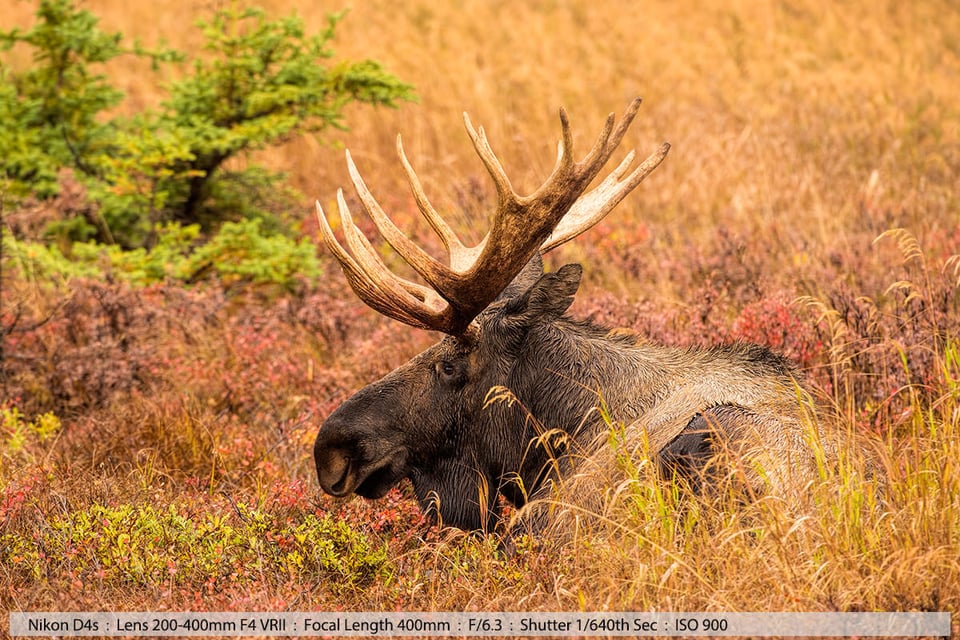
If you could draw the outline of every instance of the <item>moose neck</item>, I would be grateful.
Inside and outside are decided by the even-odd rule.
[[[516,401],[499,403],[484,410],[479,418],[485,427],[479,431],[498,434],[507,444],[501,450],[518,453],[491,461],[491,479],[511,502],[522,505],[524,496],[537,491],[550,469],[560,470],[568,462],[561,457],[573,447],[587,447],[596,435],[603,419],[597,408],[603,405],[633,414],[649,401],[630,394],[630,382],[643,366],[643,358],[631,337],[610,337],[607,331],[592,325],[563,318],[531,329],[516,360],[503,381],[493,383],[505,387]],[[522,480],[523,488],[511,487],[511,478]],[[630,398],[630,407],[625,406],[624,398]]]

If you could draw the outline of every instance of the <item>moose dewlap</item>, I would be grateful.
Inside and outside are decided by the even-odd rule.
[[[369,192],[347,151],[347,165],[361,204],[387,242],[421,276],[427,287],[392,274],[354,223],[341,190],[337,194],[345,247],[336,239],[318,202],[320,232],[356,294],[374,310],[412,326],[442,332],[447,337],[387,375],[357,392],[327,418],[316,437],[314,454],[319,484],[328,495],[379,498],[403,479],[410,478],[421,507],[447,524],[469,530],[493,530],[500,520],[499,495],[519,508],[549,491],[556,480],[600,466],[610,427],[601,414],[612,416],[639,455],[651,456],[661,469],[706,482],[705,463],[721,450],[730,459],[750,459],[745,467],[761,471],[749,480],[777,489],[809,476],[815,464],[807,443],[813,422],[790,363],[760,346],[741,344],[698,350],[637,343],[633,338],[566,316],[581,279],[581,265],[570,264],[544,274],[541,255],[594,226],[664,160],[670,148],[666,143],[633,169],[634,151],[592,190],[587,190],[621,142],[641,104],[634,99],[619,122],[610,114],[597,140],[580,162],[574,159],[573,140],[566,112],[560,111],[562,135],[554,171],[532,195],[517,195],[481,128],[476,130],[465,115],[466,131],[496,187],[497,203],[490,231],[476,247],[466,247],[428,201],[397,137],[397,150],[420,211],[439,236],[450,257],[445,265],[421,249],[397,228]],[[490,401],[500,393],[508,401]]]

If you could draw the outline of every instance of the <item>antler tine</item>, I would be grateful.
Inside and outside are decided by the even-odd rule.
[[[385,213],[366,186],[356,167],[348,150],[346,156],[348,171],[363,207],[374,222],[380,232],[395,251],[429,284],[442,294],[449,289],[449,269],[427,253],[402,232]]]
[[[326,245],[340,264],[349,284],[361,300],[376,311],[412,326],[428,329],[437,329],[441,322],[449,323],[450,307],[432,290],[394,275],[383,263],[365,237],[354,225],[341,190],[338,190],[338,205],[347,243],[356,258],[343,248],[337,240],[330,226],[320,203],[316,201],[316,212],[321,235]]]
[[[642,103],[642,97],[636,97],[631,102],[625,111],[623,116],[609,140],[607,146],[608,151],[604,163],[619,145],[636,116]]]
[[[342,189],[338,189],[337,194],[338,209],[340,214],[343,232],[348,250],[357,266],[368,282],[378,285],[382,289],[391,289],[390,283],[395,282],[410,293],[409,286],[404,286],[404,281],[390,272],[366,237],[353,222],[353,218],[345,199]],[[414,296],[420,299],[425,299],[424,295]],[[407,285],[420,286],[407,281]]]
[[[578,199],[540,248],[541,253],[546,253],[586,231],[598,223],[663,161],[671,146],[665,142],[659,149],[652,154],[625,178],[621,178],[634,160],[635,152],[631,150],[618,167],[598,186]]]
[[[402,143],[402,137],[398,134],[396,143],[398,155],[406,174],[419,209],[427,221],[440,238],[445,248],[449,251],[453,248],[463,248],[464,246],[456,234],[443,218],[439,215],[426,196],[419,178],[410,163],[404,151]]]
[[[465,127],[477,153],[495,184],[500,203],[504,203],[510,200],[516,200],[517,196],[501,164],[489,144],[482,126],[477,131],[473,126],[468,114],[464,112],[463,116]]]
[[[614,132],[615,114],[609,113],[604,128],[586,158],[579,164],[590,167],[594,176],[600,170],[614,150],[618,145],[633,119],[641,102],[641,98],[636,98],[629,106],[623,119]],[[564,165],[573,165],[573,142],[566,110],[561,107],[560,116],[562,131],[562,137],[558,144],[557,159],[553,170],[545,185],[550,183],[552,177],[559,172]]]
[[[570,127],[569,118],[564,107],[560,107],[559,116],[561,123],[560,155],[555,172],[574,163],[574,146],[572,133]]]
[[[611,155],[612,149],[608,150],[608,143],[614,127],[615,119],[615,113],[609,113],[604,126],[593,147],[584,159],[578,163],[574,163],[571,152],[571,164],[575,164],[579,171],[575,172],[580,174],[578,178],[584,180],[588,183],[597,175]],[[560,116],[564,116],[563,111]]]
[[[451,269],[455,272],[460,273],[465,272],[476,259],[481,247],[466,247],[453,230],[438,213],[426,196],[419,178],[407,158],[403,148],[401,136],[397,135],[397,151],[403,167],[408,177],[408,181],[420,211],[431,227],[436,232],[448,253]]]

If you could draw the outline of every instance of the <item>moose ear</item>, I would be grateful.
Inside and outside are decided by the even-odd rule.
[[[522,295],[510,302],[505,309],[506,314],[520,320],[532,321],[540,319],[551,319],[561,317],[572,304],[582,276],[582,267],[578,264],[568,264],[553,272],[544,274]]]

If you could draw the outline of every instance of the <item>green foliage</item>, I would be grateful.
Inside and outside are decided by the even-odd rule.
[[[172,186],[192,178],[197,174],[187,164],[194,158],[184,132],[162,128],[149,116],[138,116],[125,123],[114,139],[115,152],[100,159],[101,180],[88,182],[89,196],[98,204],[100,217],[105,222],[102,229],[91,230],[98,239],[112,244],[118,242],[127,247],[150,245],[155,239],[151,232],[158,223],[170,217],[170,209],[177,206],[177,199]],[[83,239],[77,233],[69,233],[68,238]],[[57,229],[51,229],[52,235],[57,235]]]
[[[17,240],[8,233],[4,233],[2,239],[2,252],[4,261],[15,266],[21,277],[31,282],[52,282],[61,283],[72,278],[83,277],[96,277],[101,273],[96,265],[76,262],[65,257],[57,245],[50,246],[40,243]]]
[[[13,74],[9,69],[3,68],[0,108],[3,121],[9,123],[0,139],[4,172],[20,193],[33,192],[42,197],[56,193],[56,173],[59,166],[73,166],[92,174],[91,158],[105,151],[111,137],[112,125],[98,122],[97,114],[120,103],[123,94],[108,84],[104,75],[90,72],[89,65],[106,62],[121,54],[119,34],[104,33],[97,28],[97,19],[88,11],[75,9],[68,0],[43,0],[37,11],[38,24],[26,32],[16,29],[0,34],[0,42],[5,50],[19,42],[32,46],[34,66],[23,73]]]
[[[23,416],[17,407],[4,404],[0,406],[0,443],[7,454],[18,454],[29,444],[33,442],[44,443],[58,433],[61,428],[61,421],[52,413],[43,413],[30,422]]]
[[[33,242],[19,241],[8,235],[3,237],[3,249],[24,277],[33,281],[65,283],[73,278],[110,276],[141,286],[172,280],[190,285],[216,277],[224,287],[238,284],[275,285],[288,289],[295,287],[300,277],[317,277],[321,272],[313,244],[305,239],[295,241],[284,235],[263,230],[260,220],[250,219],[224,223],[206,244],[199,243],[200,229],[198,225],[182,226],[176,223],[157,225],[154,230],[156,239],[153,247],[124,250],[116,245],[105,245],[92,242],[74,242],[69,259],[56,247]]]
[[[187,508],[187,516],[173,504],[162,509],[147,505],[94,505],[50,518],[48,527],[31,539],[11,534],[0,537],[0,560],[13,571],[30,574],[35,579],[42,579],[45,570],[63,570],[78,575],[96,575],[100,580],[116,585],[203,584],[213,580],[221,584],[256,582],[264,573],[286,575],[307,581],[324,580],[347,587],[385,576],[390,570],[384,547],[373,545],[365,536],[328,516],[307,515],[297,520],[282,520],[262,510],[239,504],[234,515],[214,514],[194,515],[195,507]]]
[[[250,217],[269,217],[289,202],[278,185],[282,177],[255,167],[225,175],[221,165],[230,158],[329,128],[344,128],[342,109],[351,102],[394,106],[398,100],[412,99],[411,89],[371,60],[322,64],[334,56],[329,44],[341,14],[331,16],[325,29],[316,35],[307,34],[302,21],[294,16],[272,21],[261,10],[230,5],[199,24],[204,36],[203,55],[193,60],[190,72],[169,87],[169,96],[158,111],[145,111],[129,117],[106,116],[105,111],[121,104],[123,94],[95,69],[123,53],[151,58],[156,65],[187,58],[180,52],[122,48],[122,34],[101,32],[95,15],[75,7],[73,0],[41,0],[34,28],[0,32],[0,46],[8,50],[18,43],[32,48],[34,64],[23,72],[0,66],[0,165],[5,192],[15,199],[30,195],[43,199],[57,194],[57,172],[66,167],[74,169],[97,208],[98,224],[82,219],[70,220],[53,230],[73,240],[91,238],[129,248],[152,245],[155,224],[170,221],[200,224],[204,231],[215,229],[222,221]],[[235,206],[246,199],[265,206]]]
[[[57,141],[50,140],[51,136],[46,128],[25,125],[32,117],[31,105],[21,102],[9,70],[0,65],[0,120],[4,125],[0,132],[0,162],[2,166],[0,177],[0,185],[8,197],[21,198],[32,193],[43,198],[55,195],[57,191],[57,173],[61,163],[50,154],[57,146]]]
[[[151,249],[138,248],[126,251],[115,245],[107,246],[94,243],[85,243],[77,242],[72,245],[72,256],[75,262],[103,270],[97,275],[102,276],[108,273],[112,276],[139,285],[161,282],[168,278],[173,279],[180,279],[184,272],[184,265],[188,258],[191,246],[199,237],[199,228],[195,225],[184,227],[173,224],[157,227],[157,241]]]
[[[294,242],[282,235],[261,233],[259,220],[246,220],[234,223],[225,223],[214,238],[191,255],[185,265],[188,280],[196,280],[209,270],[214,270],[225,284],[232,284],[239,281],[260,284],[274,283],[289,287],[295,283],[298,275],[313,277],[318,276],[320,272],[313,244],[304,240]]]
[[[208,183],[223,162],[236,154],[280,143],[300,134],[317,132],[330,127],[343,128],[342,108],[351,102],[391,105],[398,99],[410,99],[410,89],[374,62],[340,63],[329,68],[319,63],[333,56],[328,45],[343,14],[331,15],[326,29],[317,35],[306,35],[302,20],[293,16],[269,22],[261,10],[233,5],[215,13],[211,20],[199,23],[205,38],[204,50],[211,56],[194,60],[192,74],[174,84],[160,120],[162,125],[184,133],[191,146],[192,159],[185,164],[195,174],[185,185],[188,192],[178,194],[183,203],[178,215],[185,220],[204,220],[201,210],[210,193]]]

